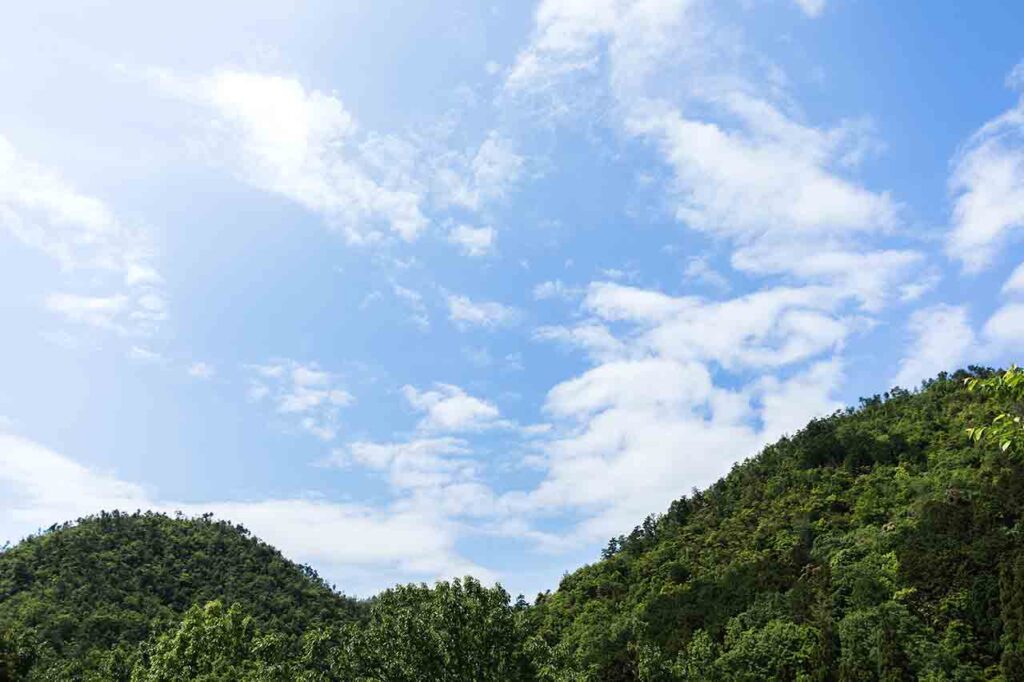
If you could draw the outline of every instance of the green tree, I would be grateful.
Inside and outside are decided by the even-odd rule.
[[[0,628],[0,682],[12,682],[27,677],[35,658],[35,650],[37,645],[30,633],[24,630],[15,630],[8,628]]]
[[[386,682],[424,682],[441,681],[510,682],[533,679],[534,675],[526,649],[526,634],[521,618],[522,604],[513,605],[508,594],[499,586],[489,589],[472,578],[437,583],[433,588],[423,585],[406,585],[387,590],[373,600],[368,621],[364,624],[347,627],[347,642],[339,653],[343,660],[339,668],[356,680],[378,680]]]
[[[971,377],[964,380],[969,390],[989,394],[1004,408],[992,420],[989,424],[982,426],[972,426],[967,429],[968,434],[974,441],[998,446],[1003,451],[1024,449],[1024,370],[1015,365],[1003,372],[984,377]]]
[[[276,633],[260,633],[253,618],[236,605],[226,609],[218,600],[201,607],[190,608],[177,628],[160,636],[135,667],[131,677],[132,682],[231,682],[235,681],[284,682],[296,679],[296,669],[289,659],[284,637]]]
[[[726,650],[718,659],[716,666],[725,679],[747,682],[762,680],[776,680],[780,682],[810,682],[818,643],[818,633],[812,628],[783,620],[777,618],[760,627],[732,633],[726,639]]]

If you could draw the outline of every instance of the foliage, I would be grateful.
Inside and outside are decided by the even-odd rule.
[[[969,390],[987,393],[1007,405],[1006,410],[996,415],[989,425],[968,427],[967,433],[974,441],[998,445],[1003,451],[1024,448],[1024,370],[1014,365],[1004,372],[985,377],[969,377],[964,381]]]
[[[8,658],[29,671],[28,679],[124,678],[131,669],[131,658],[138,644],[176,624],[190,606],[218,599],[238,605],[273,629],[294,638],[314,624],[344,622],[361,617],[365,606],[335,593],[311,569],[289,562],[276,550],[252,537],[246,529],[206,516],[194,519],[172,518],[155,513],[131,514],[112,512],[55,527],[0,553],[0,659]]]
[[[237,604],[226,610],[219,601],[189,610],[179,626],[143,649],[131,678],[132,682],[160,682],[257,680],[266,682],[339,680],[405,682],[472,680],[476,682],[515,682],[535,679],[521,617],[525,603],[511,604],[509,596],[501,587],[488,588],[471,578],[435,584],[394,587],[375,598],[366,621],[308,631],[297,648],[286,636],[266,630]]]
[[[473,680],[477,682],[513,682],[534,679],[522,617],[526,605],[522,601],[512,605],[509,595],[499,586],[489,589],[470,577],[462,581],[440,582],[433,587],[422,585],[406,585],[387,590],[373,600],[368,621],[349,628],[339,668],[345,672],[345,679],[408,682],[454,680]]]
[[[1009,409],[1005,395],[963,387],[968,378],[983,382],[999,376],[988,370],[974,369],[928,382],[916,393],[898,389],[807,425],[803,430],[770,446],[706,490],[679,499],[665,512],[611,542],[601,561],[566,576],[556,592],[543,594],[528,614],[535,632],[563,665],[551,680],[913,680],[1024,679],[1024,565],[1020,523],[1024,509],[1024,472],[1018,459],[985,438],[976,447],[965,430]]]
[[[145,647],[131,675],[132,682],[184,682],[192,680],[207,682],[230,682],[245,680],[285,681],[295,679],[295,671],[290,659],[286,640],[278,634],[260,634],[253,619],[237,604],[226,610],[218,600],[201,607],[192,607],[177,628],[160,636],[152,647]]]

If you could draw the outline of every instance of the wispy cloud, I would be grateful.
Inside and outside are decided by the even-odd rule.
[[[584,292],[583,288],[567,285],[560,280],[548,280],[535,285],[532,292],[535,300],[561,299],[567,301],[572,301],[578,299]]]
[[[433,163],[433,174],[437,199],[443,205],[453,205],[476,211],[486,204],[506,197],[511,188],[515,186],[523,172],[525,161],[516,151],[511,140],[492,131],[474,152],[468,155],[448,151]]]
[[[995,312],[984,325],[983,332],[986,340],[994,346],[992,352],[1015,353],[1019,352],[1020,342],[1024,335],[1024,303],[1012,302],[1004,305]]]
[[[514,308],[498,302],[488,301],[474,301],[463,295],[448,295],[447,300],[449,315],[449,319],[461,328],[477,327],[492,328],[508,325],[517,321],[519,317],[518,311]]]
[[[54,293],[45,300],[47,309],[73,322],[97,327],[125,335],[145,335],[154,332],[168,315],[160,277],[154,268],[152,251],[145,231],[126,226],[103,201],[79,191],[56,173],[20,156],[8,140],[0,135],[0,227],[28,246],[37,249],[55,260],[61,267],[65,286],[71,285],[77,276],[86,279],[93,290],[97,279],[105,290],[103,294],[70,292]]]
[[[503,426],[508,423],[500,419],[500,412],[493,403],[470,395],[459,387],[449,384],[436,384],[432,390],[421,390],[409,385],[402,387],[402,394],[411,407],[424,415],[418,425],[419,429],[427,431],[456,433],[478,431]]]
[[[942,371],[956,370],[965,359],[972,348],[976,347],[976,339],[968,318],[967,310],[961,306],[951,306],[941,304],[916,311],[910,318],[909,329],[912,339],[908,346],[908,355],[902,359],[894,383],[905,388],[916,388],[924,380]]]
[[[592,100],[598,108],[582,107],[588,114],[608,116],[628,137],[651,144],[672,174],[666,188],[677,219],[687,227],[732,243],[732,267],[756,276],[786,276],[843,287],[855,293],[867,308],[877,309],[902,293],[902,287],[923,268],[923,256],[914,251],[881,247],[875,243],[898,227],[900,208],[886,191],[875,191],[858,183],[852,172],[867,151],[877,148],[869,121],[849,119],[830,126],[817,126],[801,121],[779,81],[764,74],[764,61],[748,47],[738,43],[738,34],[718,27],[707,4],[686,0],[577,3],[566,0],[544,0],[537,9],[532,39],[519,55],[504,84],[505,96],[518,103],[546,101],[540,112],[558,122],[564,114],[581,111],[574,99]],[[674,73],[681,81],[669,96],[655,75]],[[821,13],[825,3],[809,1],[799,4],[811,16]],[[864,268],[862,264],[882,258],[889,267]]]
[[[375,173],[363,152],[357,124],[340,99],[332,94],[307,88],[295,78],[225,69],[193,79],[165,71],[152,71],[153,80],[166,91],[207,109],[212,116],[208,131],[211,156],[227,164],[245,180],[265,190],[280,194],[323,216],[355,243],[381,238],[382,227],[406,240],[414,240],[429,222],[420,210],[422,187],[402,176],[383,177]]]
[[[1023,263],[1017,267],[1006,281],[1002,289],[1004,293],[1024,293],[1024,263]]]
[[[361,128],[338,95],[309,87],[295,77],[224,68],[197,77],[154,68],[146,73],[150,81],[165,92],[205,110],[211,118],[200,134],[207,156],[253,186],[285,197],[318,214],[355,244],[383,242],[391,235],[408,242],[418,239],[431,223],[430,208],[443,212],[452,207],[477,212],[492,202],[504,199],[523,173],[524,162],[509,139],[492,130],[487,132],[478,146],[467,151],[452,149],[443,135],[386,133]],[[482,255],[493,245],[493,232],[472,234],[464,231],[452,234],[470,255]]]
[[[479,257],[487,255],[494,251],[497,233],[492,227],[475,227],[465,224],[460,224],[451,229],[448,234],[448,240],[459,247],[463,254],[472,257]]]
[[[954,160],[950,185],[955,198],[952,229],[947,240],[947,249],[950,256],[961,261],[968,271],[979,271],[991,263],[1000,247],[1014,231],[1024,228],[1024,97],[1014,107],[988,122],[969,138]],[[1009,84],[1021,87],[1011,73]],[[1019,65],[1014,74],[1022,70]]]
[[[257,402],[268,399],[273,403],[277,413],[282,416],[294,418],[298,427],[324,441],[334,440],[339,430],[338,419],[340,409],[354,403],[354,396],[342,387],[337,376],[322,369],[314,363],[306,364],[287,359],[272,360],[265,364],[248,366],[251,373],[248,393],[250,400]]]

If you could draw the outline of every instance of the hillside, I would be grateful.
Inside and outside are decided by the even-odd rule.
[[[975,444],[967,428],[990,423],[997,414],[1021,409],[1005,393],[966,390],[963,372],[931,381],[918,392],[897,390],[825,418],[768,447],[710,488],[676,500],[664,514],[650,517],[630,533],[612,540],[599,561],[567,575],[555,591],[541,594],[532,607],[473,581],[395,588],[364,605],[334,595],[316,576],[229,524],[203,519],[189,521],[150,514],[99,516],[50,530],[0,554],[0,679],[265,680],[546,680],[554,681],[787,680],[1023,680],[1024,639],[1024,472],[1019,444],[1003,437]]]
[[[812,422],[795,436],[778,441],[711,487],[675,501],[669,510],[609,544],[603,560],[566,576],[556,592],[542,596],[530,615],[534,630],[552,647],[558,667],[589,680],[762,679],[902,680],[907,679],[968,680],[995,678],[1001,658],[1007,679],[1024,679],[1019,660],[1024,629],[1024,557],[1020,523],[1024,505],[1024,469],[1013,450],[973,445],[966,432],[968,426],[987,423],[1006,405],[987,395],[966,391],[962,374],[936,379],[917,394],[899,390],[863,401],[859,407]]]
[[[340,622],[357,618],[364,609],[360,603],[335,594],[312,570],[287,560],[275,549],[251,536],[246,529],[206,517],[195,519],[171,518],[153,513],[122,514],[108,512],[56,527],[0,553],[0,633],[17,633],[21,638],[17,645],[30,653],[35,671],[52,670],[38,679],[63,679],[112,664],[105,652],[122,652],[124,658],[148,637],[177,623],[188,607],[218,599],[235,603],[274,630],[294,635],[318,623]]]

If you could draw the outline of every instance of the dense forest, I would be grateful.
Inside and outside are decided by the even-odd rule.
[[[188,519],[149,514],[106,513],[50,529],[0,553],[0,680],[233,680],[482,681],[865,680],[1024,680],[1024,440],[1021,427],[1024,381],[1021,371],[969,370],[939,377],[914,392],[895,390],[823,419],[765,448],[711,487],[677,499],[663,514],[649,517],[628,534],[612,539],[598,561],[565,576],[556,590],[538,595],[533,605],[471,579],[395,587],[363,603],[339,595],[310,569],[293,564],[242,528],[208,518]]]

